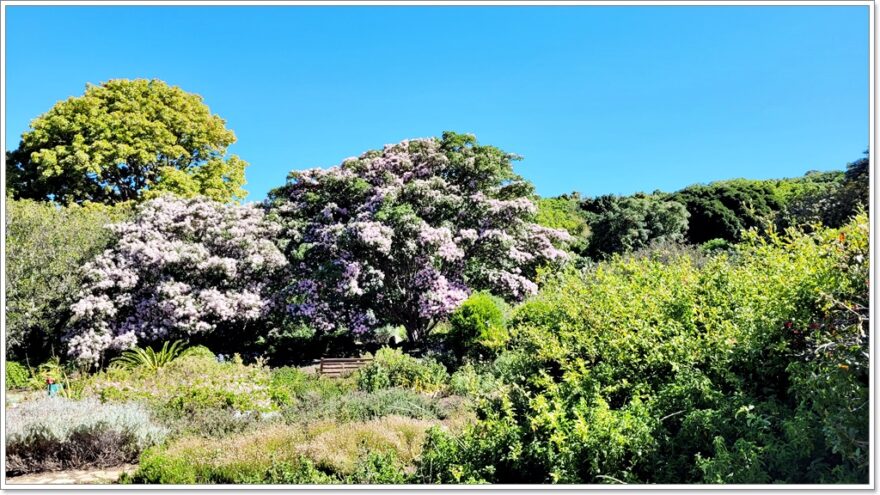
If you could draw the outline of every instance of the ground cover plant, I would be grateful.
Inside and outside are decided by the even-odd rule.
[[[92,398],[79,401],[57,398],[44,398],[25,402],[7,411],[6,450],[6,471],[12,475],[38,471],[74,468],[112,466],[136,460],[141,451],[162,441],[166,434],[166,429],[156,425],[143,407],[135,404],[104,404]]]

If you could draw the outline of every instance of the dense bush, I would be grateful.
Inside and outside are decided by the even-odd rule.
[[[662,262],[649,258],[616,258],[584,273],[568,271],[549,281],[545,290],[519,308],[512,322],[512,350],[496,373],[505,383],[480,398],[480,421],[457,439],[440,432],[431,434],[418,471],[421,481],[480,482],[692,483],[697,482],[756,483],[867,483],[868,411],[867,337],[868,243],[867,220],[863,215],[840,231],[823,229],[809,235],[795,232],[761,238],[753,231],[732,257],[721,253],[699,268],[687,257]]]
[[[586,213],[591,233],[585,254],[595,259],[601,259],[616,253],[626,253],[647,246],[652,243],[669,241],[673,242],[682,241],[688,226],[688,212],[682,204],[660,195],[637,194],[632,196],[619,197],[608,195],[587,199],[581,202],[581,207]]]
[[[567,232],[540,226],[532,221],[536,212],[531,185],[513,172],[511,162],[515,157],[494,147],[479,145],[473,136],[445,132],[444,137],[406,141],[344,161],[337,167],[292,172],[288,184],[272,193],[272,210],[285,227],[283,237],[292,275],[289,291],[290,316],[322,332],[344,329],[358,336],[388,324],[406,326],[409,345],[419,345],[432,326],[453,311],[473,289],[486,289],[516,301],[536,292],[534,280],[538,267],[568,259],[568,253],[556,247],[571,238]]]
[[[6,474],[17,474],[40,471],[92,467],[106,467],[134,461],[142,450],[163,440],[165,432],[162,428],[155,426],[144,408],[134,404],[103,404],[93,399],[74,401],[61,398],[44,398],[39,400],[27,401],[6,411]]]
[[[97,364],[107,351],[127,349],[139,343],[148,343],[181,337],[191,341],[210,338],[212,345],[231,343],[230,347],[243,349],[259,335],[254,329],[257,324],[262,331],[269,331],[273,276],[287,263],[272,241],[274,227],[257,207],[223,204],[200,198],[187,200],[164,197],[141,204],[133,221],[114,225],[113,229],[120,238],[113,246],[87,265],[85,284],[79,299],[72,307],[72,330],[67,339],[69,355],[86,364]]]
[[[104,226],[128,218],[130,207],[124,204],[111,207],[96,205],[62,207],[55,204],[6,198],[5,270],[6,278],[6,350],[8,358],[39,363],[61,350],[61,338],[70,317],[69,307],[75,300],[84,280],[81,267],[104,249],[115,235]]]
[[[216,359],[216,355],[207,347],[202,345],[195,345],[197,346],[186,347],[183,351],[181,356],[197,357],[202,358]]]
[[[467,363],[460,367],[450,376],[449,385],[449,391],[454,394],[466,397],[476,397],[488,395],[500,385],[500,381],[495,372],[496,370],[492,367],[481,364]]]
[[[27,386],[30,378],[30,374],[27,368],[19,363],[12,361],[7,361],[5,364],[5,386],[6,390],[22,388]]]
[[[506,322],[510,309],[503,300],[484,292],[477,292],[469,297],[449,318],[449,330],[446,335],[447,343],[456,356],[461,357],[467,356],[476,359],[491,358],[505,346],[509,337],[506,328]]]
[[[408,388],[423,392],[437,392],[444,388],[448,379],[448,372],[443,365],[429,358],[418,359],[404,353],[400,350],[386,347],[379,350],[370,364],[359,370],[357,378],[359,389],[369,392],[387,388],[396,387]]]
[[[688,187],[671,195],[670,199],[685,205],[690,216],[688,225],[687,238],[689,242],[696,244],[719,238],[734,242],[740,241],[742,231],[754,228],[762,228],[775,222],[778,212],[782,210],[784,201],[773,182],[767,181],[738,179],[716,182],[706,185],[697,185]]]

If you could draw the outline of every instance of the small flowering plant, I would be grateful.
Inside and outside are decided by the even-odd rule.
[[[271,212],[281,223],[291,272],[286,292],[289,316],[305,321],[319,331],[346,330],[360,335],[387,324],[406,326],[410,342],[418,342],[434,323],[445,318],[466,299],[472,290],[485,289],[514,301],[536,293],[535,275],[539,267],[565,261],[569,256],[562,248],[570,239],[568,232],[542,227],[533,222],[536,211],[531,185],[514,173],[510,162],[517,157],[490,146],[479,145],[473,136],[445,132],[443,137],[405,141],[349,159],[337,167],[291,172],[287,185],[272,192]]]
[[[264,218],[263,210],[254,205],[223,204],[203,198],[186,199],[164,196],[141,204],[134,220],[109,226],[119,238],[114,245],[85,266],[85,284],[72,309],[72,329],[66,337],[70,356],[86,364],[96,364],[107,350],[124,350],[141,343],[209,334],[222,330],[233,334],[244,332],[247,324],[263,320],[271,310],[272,282],[287,262],[272,240],[277,227]]]

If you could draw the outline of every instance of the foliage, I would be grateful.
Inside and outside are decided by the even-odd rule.
[[[430,435],[419,465],[419,479],[425,482],[693,483],[708,482],[866,483],[868,470],[868,335],[867,331],[868,239],[867,218],[863,214],[841,230],[820,229],[812,233],[748,233],[731,257],[721,252],[697,267],[688,255],[662,262],[648,257],[617,257],[588,271],[569,270],[551,278],[542,292],[519,307],[513,319],[511,349],[492,366],[503,383],[478,397],[480,421],[458,436],[436,431]]]
[[[223,204],[200,198],[188,200],[164,197],[142,203],[132,221],[114,225],[119,240],[109,249],[85,266],[85,285],[78,301],[71,307],[73,328],[67,338],[68,354],[84,363],[98,363],[106,351],[127,349],[140,342],[148,344],[161,340],[181,338],[196,342],[210,338],[212,345],[223,345],[226,341],[239,350],[256,338],[254,327],[265,327],[270,310],[273,278],[285,264],[284,258],[272,242],[273,226],[256,207]]]
[[[467,356],[478,359],[492,357],[504,348],[509,337],[506,328],[506,322],[509,312],[509,308],[503,300],[484,292],[478,292],[471,295],[449,318],[450,329],[447,335],[447,342],[454,353],[460,357]]]
[[[315,374],[308,374],[294,367],[281,367],[272,370],[270,392],[274,401],[280,405],[285,406],[294,404],[298,402],[313,404],[323,402],[356,390],[356,384],[353,377],[348,377],[333,379]]]
[[[27,401],[6,411],[6,470],[9,475],[47,470],[110,466],[133,461],[142,450],[163,440],[165,433],[163,429],[154,425],[148,414],[142,407],[132,404],[103,404],[93,399],[74,401],[61,398],[44,398],[39,400]]]
[[[30,378],[30,372],[26,367],[17,362],[11,361],[6,361],[5,366],[5,389],[7,390],[23,388],[27,386]]]
[[[700,245],[700,250],[706,253],[710,253],[718,251],[727,250],[731,248],[731,243],[724,239],[712,239]]]
[[[353,472],[344,478],[345,483],[350,484],[406,484],[410,482],[410,476],[402,462],[391,452],[384,453],[370,453],[365,457],[360,458]]]
[[[535,222],[543,226],[554,229],[559,229],[567,231],[573,239],[568,247],[573,253],[581,254],[585,251],[590,233],[588,222],[585,213],[580,206],[580,197],[577,193],[550,198],[539,198],[537,202],[538,207]]]
[[[321,333],[342,328],[358,336],[388,324],[406,326],[410,345],[418,345],[432,326],[453,311],[473,289],[487,289],[516,301],[538,290],[533,280],[539,267],[568,259],[567,253],[555,246],[571,238],[566,232],[533,224],[536,207],[531,198],[532,186],[513,172],[511,162],[516,157],[491,146],[479,145],[473,136],[446,132],[443,137],[406,141],[348,159],[337,167],[291,172],[287,186],[272,192],[272,209],[284,226],[285,251],[290,261],[292,282],[288,288],[291,319],[305,321]]]
[[[235,142],[235,137],[220,117],[212,114],[200,97],[158,80],[134,80],[116,79],[97,85],[87,85],[84,95],[59,102],[50,110],[32,121],[30,129],[23,134],[18,148],[7,154],[7,187],[16,198],[56,201],[63,204],[91,201],[109,204],[141,199],[148,195],[168,191],[186,196],[203,195],[222,202],[243,198],[247,193],[243,190],[245,162],[234,156],[224,158],[228,146]]]
[[[70,317],[70,308],[83,282],[81,266],[98,254],[110,243],[114,236],[104,225],[126,219],[130,214],[130,206],[123,204],[112,207],[96,204],[66,207],[27,200],[13,200],[7,196],[5,221],[6,327],[6,347],[7,357],[35,363],[43,361],[61,348],[61,337]]]
[[[125,351],[111,362],[111,364],[130,370],[135,368],[142,367],[151,371],[156,371],[169,363],[181,355],[184,351],[184,342],[177,340],[173,342],[166,341],[158,352],[151,347],[129,349]]]
[[[696,185],[688,187],[671,195],[671,199],[685,205],[690,216],[687,234],[688,242],[699,244],[718,238],[737,243],[741,238],[741,232],[753,228],[762,228],[774,222],[777,214],[783,207],[783,199],[772,181],[737,179],[716,182],[706,185]]]
[[[185,437],[147,451],[141,457],[138,471],[132,476],[135,483],[303,483],[366,482],[371,479],[381,482],[391,482],[403,479],[389,474],[389,463],[404,472],[420,454],[426,429],[439,423],[393,416],[368,421],[341,424],[330,421],[317,423],[301,428],[271,425],[258,430],[233,437],[220,439]]]
[[[54,356],[49,359],[32,370],[27,384],[27,388],[45,393],[47,388],[48,381],[51,379],[52,383],[61,385],[60,395],[68,399],[81,399],[84,386],[84,382],[80,371],[75,368],[72,363],[62,363],[58,356]]]
[[[448,378],[448,373],[443,365],[429,358],[420,360],[404,353],[399,349],[385,347],[379,350],[370,364],[360,369],[357,376],[358,386],[361,390],[370,392],[391,387],[401,387],[429,393],[442,390],[446,385]]]
[[[307,394],[302,399],[294,401],[291,406],[285,409],[282,413],[288,423],[309,423],[321,420],[335,420],[340,422],[365,421],[391,415],[395,415],[418,419],[444,419],[445,413],[436,400],[414,391],[400,388],[387,388],[371,392],[353,391],[338,395],[332,395],[318,398]]]
[[[688,213],[682,204],[663,197],[638,194],[633,196],[623,197],[608,195],[587,199],[581,203],[581,208],[586,211],[591,233],[586,254],[595,259],[604,258],[614,253],[625,253],[647,246],[653,242],[674,241],[682,240],[688,225]]]
[[[105,401],[135,401],[144,402],[166,422],[176,425],[175,434],[194,425],[199,426],[197,420],[215,415],[223,422],[227,418],[213,412],[219,410],[230,414],[232,424],[218,428],[221,432],[225,428],[235,429],[239,419],[263,420],[277,415],[277,407],[270,393],[270,372],[257,364],[247,365],[232,361],[221,363],[211,357],[183,356],[172,361],[156,371],[152,371],[143,367],[127,370],[112,367],[91,377],[86,383],[84,393],[98,397]]]
[[[214,353],[207,347],[202,345],[197,345],[184,348],[181,352],[180,357],[186,356],[193,357],[215,359],[216,357]]]
[[[500,383],[500,381],[493,372],[495,370],[480,364],[466,363],[455,371],[450,377],[449,384],[449,391],[454,394],[467,397],[477,397],[489,394],[496,390]]]

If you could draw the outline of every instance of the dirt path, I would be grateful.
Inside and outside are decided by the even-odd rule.
[[[135,470],[137,466],[132,464],[128,464],[111,468],[101,469],[60,471],[44,472],[6,478],[6,483],[11,485],[14,484],[110,484],[116,481],[123,472],[131,473]]]

